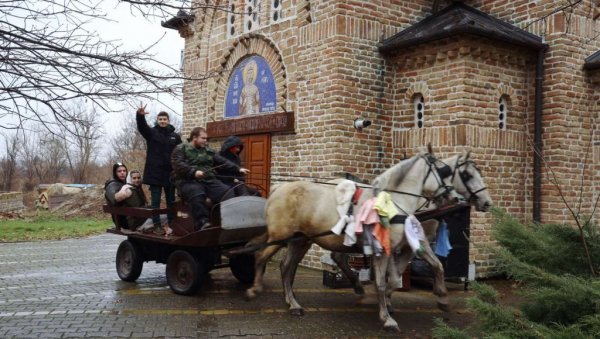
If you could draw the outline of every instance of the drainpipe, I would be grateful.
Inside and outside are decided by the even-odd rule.
[[[543,146],[542,139],[542,118],[544,65],[545,51],[546,53],[547,45],[538,50],[536,67],[534,121],[534,142],[533,181],[533,222],[541,222],[541,184],[542,172],[541,167],[543,154],[542,153]]]

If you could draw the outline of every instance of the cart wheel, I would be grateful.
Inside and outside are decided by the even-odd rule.
[[[195,259],[189,252],[182,250],[177,250],[170,255],[166,267],[166,273],[167,281],[171,289],[177,294],[186,295],[190,295],[195,293],[201,285],[204,277],[202,264]]]
[[[116,256],[116,268],[119,278],[124,281],[133,282],[140,276],[143,266],[143,259],[140,251],[137,245],[128,240],[125,240],[119,245]]]
[[[230,263],[230,268],[233,274],[241,283],[245,284],[249,284],[253,282],[255,274],[255,258],[253,254],[239,254],[241,255],[234,256],[229,259]]]

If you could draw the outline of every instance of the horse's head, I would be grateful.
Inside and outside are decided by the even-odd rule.
[[[422,198],[441,206],[458,201],[458,196],[451,186],[445,184],[436,165],[438,161],[434,156],[430,154],[421,153],[408,159],[402,161],[383,173],[373,181],[374,194],[376,195],[381,191],[386,191],[390,193],[394,193],[397,199],[411,199],[418,198],[417,201]],[[420,206],[416,206],[415,210],[405,211],[408,213],[414,213],[416,208],[423,207],[426,203]]]
[[[451,158],[445,163],[448,163],[454,167],[451,176],[447,179],[459,194],[463,195],[468,202],[475,205],[477,211],[488,211],[492,205],[492,200],[488,193],[487,188],[479,170],[474,161],[470,159],[470,152],[462,152],[464,153]]]
[[[438,207],[450,204],[457,203],[462,197],[457,194],[451,184],[449,186],[444,179],[451,175],[451,171],[444,166],[439,166],[440,162],[433,154],[430,149],[430,152],[421,156],[424,163],[422,171],[425,175],[423,182],[423,194],[427,200],[435,203]]]

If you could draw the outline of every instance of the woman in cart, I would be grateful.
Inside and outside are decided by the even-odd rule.
[[[121,163],[114,163],[112,173],[112,178],[105,183],[105,197],[108,203],[113,206],[142,207],[146,205],[147,201],[141,186],[141,175],[139,171],[135,170],[130,173],[131,180],[131,184],[126,181],[128,171],[126,166]],[[135,230],[145,222],[145,218],[126,216],[116,216],[116,221],[113,215],[113,220],[117,227],[124,228],[131,230]]]

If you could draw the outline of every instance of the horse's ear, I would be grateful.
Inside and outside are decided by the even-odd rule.
[[[464,160],[463,161],[469,160],[467,159],[469,158],[471,151],[469,150],[463,149],[463,151],[460,157]]]
[[[433,155],[433,152],[431,143],[430,141],[427,145],[427,151],[428,153]]]

